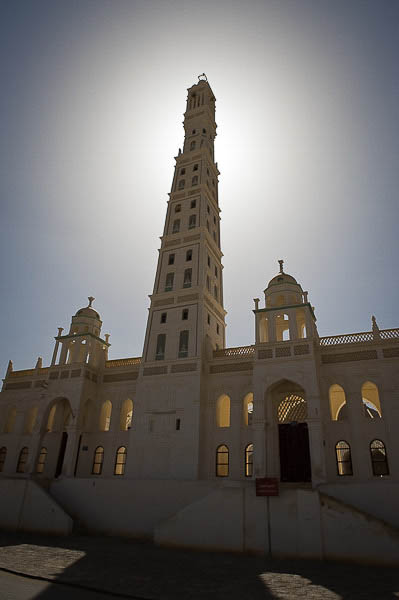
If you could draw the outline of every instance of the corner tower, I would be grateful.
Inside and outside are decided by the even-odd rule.
[[[184,115],[184,138],[183,151],[178,151],[165,222],[148,319],[143,354],[143,363],[201,358],[207,344],[214,349],[225,348],[225,312],[223,306],[223,291],[220,240],[220,211],[218,203],[218,169],[214,159],[214,142],[216,135],[215,108],[215,97],[205,75],[201,75],[197,84],[188,89],[186,111]]]

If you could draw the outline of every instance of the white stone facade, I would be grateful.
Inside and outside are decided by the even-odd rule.
[[[250,346],[226,349],[218,197],[218,167],[214,161],[215,97],[204,77],[188,90],[183,151],[179,151],[165,220],[142,357],[108,360],[109,336],[101,336],[102,321],[92,304],[76,312],[66,335],[59,328],[51,365],[43,368],[40,358],[33,370],[15,371],[10,363],[0,396],[0,486],[7,498],[7,482],[13,478],[13,490],[0,513],[0,525],[22,526],[12,515],[18,493],[25,494],[27,480],[51,492],[50,512],[55,500],[79,523],[89,530],[152,537],[160,543],[322,557],[339,557],[336,535],[349,542],[345,557],[396,563],[395,553],[399,547],[393,528],[399,526],[396,508],[399,496],[399,329],[379,330],[374,318],[371,332],[320,338],[308,295],[280,263],[280,271],[266,287],[264,302],[254,299],[255,338]],[[280,480],[280,496],[267,499],[255,495],[255,478],[272,477]],[[34,519],[23,521],[23,529],[45,529],[46,509],[33,511]],[[70,518],[60,513],[55,531]],[[375,546],[366,554],[365,539]],[[334,529],[335,515],[345,514]],[[354,542],[351,527],[357,532],[359,542]],[[46,502],[37,493],[35,503]]]

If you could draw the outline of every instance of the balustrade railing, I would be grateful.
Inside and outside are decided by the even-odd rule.
[[[255,353],[255,346],[244,346],[240,347],[227,348],[223,349],[214,351],[213,354],[214,358],[225,357],[253,357]]]
[[[331,346],[336,345],[369,342],[392,339],[399,339],[399,329],[389,329],[387,330],[380,330],[375,333],[373,332],[364,332],[322,337],[318,339],[321,346]]]
[[[139,365],[141,362],[141,357],[130,357],[132,358],[128,358],[111,360],[106,361],[105,366],[105,368],[113,368],[127,366]]]

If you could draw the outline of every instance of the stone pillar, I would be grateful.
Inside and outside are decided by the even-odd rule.
[[[56,360],[59,347],[59,341],[57,338],[56,341],[53,353],[51,364],[51,366],[54,366],[56,364]],[[60,328],[62,327],[58,328],[58,337],[60,337],[64,328]]]
[[[296,318],[296,313],[295,309],[290,309],[286,311],[286,313],[289,318],[289,328],[290,340],[295,342],[298,338],[298,330]]]
[[[276,312],[272,312],[268,314],[268,318],[269,338],[269,342],[275,342],[276,340]]]
[[[326,472],[325,447],[323,426],[320,419],[308,418],[307,420],[309,436],[309,447],[311,460],[312,482],[313,487],[326,482],[327,477]]]

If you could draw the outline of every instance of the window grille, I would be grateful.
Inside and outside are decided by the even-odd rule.
[[[349,476],[353,475],[352,461],[351,456],[351,450],[350,446],[346,441],[342,440],[337,443],[335,447],[337,468],[338,475],[343,476]]]
[[[305,399],[300,396],[292,394],[283,399],[280,403],[278,407],[277,415],[279,423],[302,422],[306,420],[307,416],[307,404]]]
[[[126,460],[127,452],[126,447],[123,446],[117,449],[116,457],[114,469],[114,474],[117,475],[124,475],[125,471]]]
[[[40,451],[40,452],[37,463],[36,470],[37,473],[43,473],[47,455],[47,449],[43,446]]]
[[[217,448],[216,455],[216,476],[221,477],[227,477],[229,473],[229,451],[227,445],[221,445]]]
[[[245,476],[248,477],[252,477],[253,475],[253,444],[251,443],[246,446],[245,451]]]
[[[104,458],[104,449],[102,446],[98,446],[95,451],[94,455],[92,471],[92,474],[100,475],[102,471],[103,464]]]
[[[382,476],[389,475],[389,469],[388,465],[386,449],[384,443],[380,440],[376,439],[371,442],[370,446],[370,450],[372,467],[373,475],[378,476]]]

